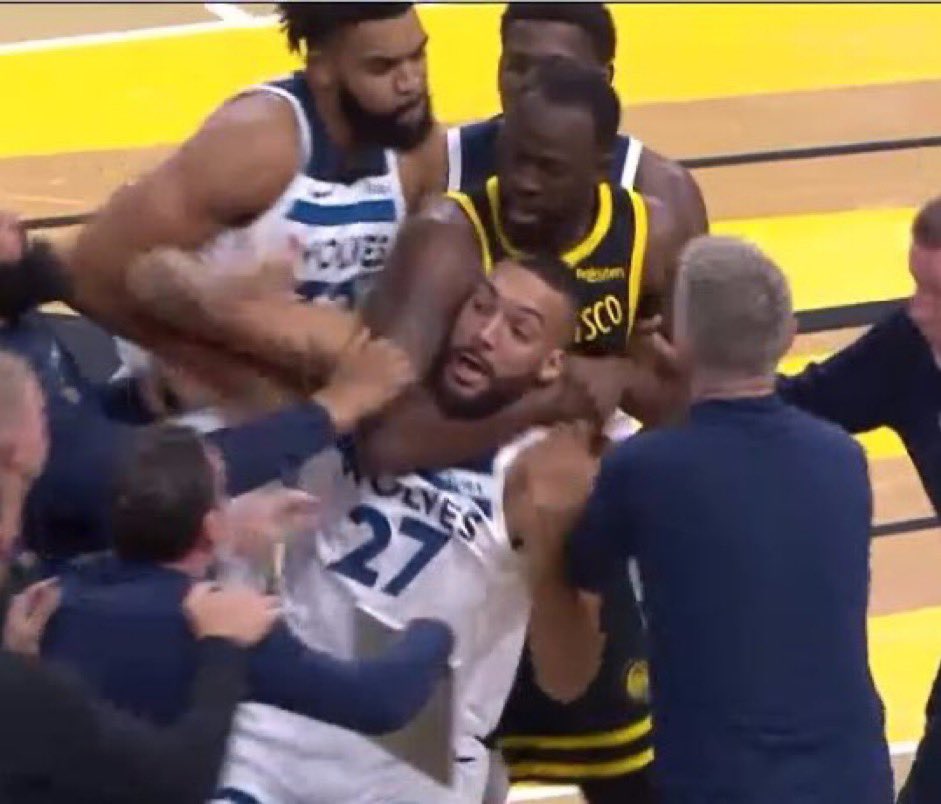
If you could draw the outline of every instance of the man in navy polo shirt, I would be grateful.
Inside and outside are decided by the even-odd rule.
[[[637,555],[644,584],[649,619],[657,781],[668,804],[818,804],[886,804],[893,794],[881,705],[869,671],[866,639],[871,495],[863,450],[844,432],[787,405],[774,393],[775,365],[790,345],[794,330],[789,290],[781,271],[754,247],[726,238],[700,238],[688,247],[681,261],[674,309],[677,346],[689,361],[694,404],[685,423],[642,434],[614,447],[605,458],[582,519],[568,541],[569,574],[579,588],[597,591],[625,572],[628,555]],[[567,627],[572,646],[589,646],[593,623],[573,590],[543,579],[536,588],[559,601],[552,620],[531,622],[531,645]],[[530,490],[545,514],[538,529],[525,537],[528,549],[554,551],[572,515],[559,510],[572,495],[536,485]],[[534,658],[552,660],[545,677],[587,680],[593,671],[590,649],[541,654],[534,648]],[[543,467],[554,457],[551,437],[538,459]],[[569,449],[569,466],[591,468]]]
[[[914,220],[909,265],[916,289],[908,304],[871,328],[863,337],[819,365],[811,365],[795,377],[779,379],[778,390],[784,400],[838,424],[853,434],[885,426],[896,432],[903,442],[936,512],[941,512],[941,371],[938,364],[941,353],[941,196],[924,205]],[[909,777],[899,799],[900,804],[934,804],[941,801],[941,673],[940,669],[927,705],[927,726]]]

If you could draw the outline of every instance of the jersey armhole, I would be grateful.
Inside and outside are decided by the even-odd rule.
[[[462,156],[461,127],[453,127],[446,130],[447,144],[447,158],[448,162],[447,173],[447,191],[457,191],[461,190],[462,175],[463,169]]]
[[[518,553],[506,517],[505,495],[508,477],[514,463],[521,453],[530,446],[543,439],[548,432],[542,428],[534,428],[501,449],[494,460],[494,476],[495,484],[499,491],[494,500],[494,526],[500,535],[505,547],[514,554]]]
[[[648,227],[648,218],[646,202],[640,194],[633,190],[627,190],[634,213],[634,234],[630,260],[628,284],[628,337],[633,329],[641,290],[647,251]]]
[[[313,154],[313,144],[311,131],[303,108],[299,100],[289,92],[279,87],[263,84],[249,89],[240,94],[246,95],[258,92],[264,92],[272,94],[288,102],[293,111],[300,139],[300,158],[298,173],[303,173],[310,162]]]
[[[625,189],[630,190],[634,190],[635,188],[640,159],[644,148],[643,143],[637,139],[631,136],[625,157],[620,179],[620,185]]]

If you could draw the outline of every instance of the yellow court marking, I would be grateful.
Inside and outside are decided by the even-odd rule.
[[[614,84],[625,103],[630,104],[820,89],[941,77],[941,51],[933,42],[941,24],[941,6],[838,4],[695,4],[612,5],[620,39]],[[52,43],[0,44],[0,82],[5,88],[4,113],[17,124],[0,127],[0,157],[174,143],[188,135],[216,104],[243,87],[294,69],[299,60],[289,54],[274,22],[262,19],[227,25],[211,23],[170,29],[57,40]],[[475,119],[497,111],[496,69],[502,4],[432,4],[419,10],[430,37],[431,86],[439,118],[451,122]]]
[[[924,707],[941,658],[941,607],[869,618],[870,661],[873,673],[887,710],[887,734],[891,742],[916,740],[921,734],[924,722]]]
[[[907,270],[907,254],[914,209],[880,209],[720,221],[712,226],[714,233],[741,236],[755,242],[777,261],[787,275],[792,285],[795,309],[805,310],[902,297],[912,292],[912,282]]]

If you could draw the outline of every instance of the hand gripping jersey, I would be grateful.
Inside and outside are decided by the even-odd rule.
[[[282,592],[290,625],[309,645],[347,657],[355,655],[357,606],[364,607],[390,624],[402,625],[419,616],[445,619],[455,631],[453,785],[449,790],[395,757],[373,739],[255,703],[240,708],[224,783],[263,802],[456,804],[481,801],[488,771],[488,753],[483,741],[496,726],[519,664],[529,612],[529,598],[518,557],[511,546],[503,515],[503,488],[508,465],[527,441],[526,437],[490,458],[448,470],[377,479],[359,477],[352,451],[342,448],[318,455],[303,471],[300,485],[328,503],[321,520],[331,524],[292,542],[285,556]]]
[[[582,307],[579,317],[576,351],[591,355],[622,353],[637,310],[647,239],[647,217],[645,201],[637,193],[605,183],[597,185],[596,215],[592,226],[584,239],[560,256],[577,276]],[[485,269],[488,273],[501,258],[522,256],[522,252],[509,241],[501,223],[499,179],[493,175],[479,188],[466,192],[448,192],[448,197],[457,202],[471,223],[478,239]]]

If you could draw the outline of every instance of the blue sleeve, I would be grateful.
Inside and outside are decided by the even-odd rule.
[[[74,404],[59,397],[47,398],[47,414],[50,432],[50,452],[46,467],[28,496],[24,519],[23,538],[27,546],[43,555],[58,556],[101,550],[110,545],[111,525],[111,498],[120,458],[130,442],[135,428],[106,419],[95,402],[84,400]]]
[[[94,391],[104,414],[112,419],[130,424],[140,425],[152,423],[155,419],[154,415],[147,407],[141,395],[138,377],[126,377],[121,379],[100,384],[94,387]]]
[[[864,432],[894,423],[900,388],[912,360],[925,345],[905,312],[898,312],[874,326],[858,340],[821,363],[813,363],[796,376],[778,378],[778,392],[785,401],[821,418],[831,421],[852,433]]]
[[[613,584],[626,581],[628,557],[632,548],[624,506],[626,491],[623,455],[618,447],[604,460],[583,516],[568,542],[568,556],[569,576],[574,585],[591,591],[602,592]]]
[[[336,441],[337,437],[330,416],[323,407],[315,403],[305,403],[240,426],[222,429],[206,437],[221,451],[226,461],[229,491],[233,495],[237,495],[291,475],[308,459]]]
[[[396,644],[379,658],[359,661],[343,661],[306,647],[282,623],[252,652],[250,668],[250,695],[253,700],[286,709],[311,718],[366,734],[384,734],[400,729],[419,713],[446,672],[453,641],[451,630],[441,622],[430,620],[416,620],[410,624]]]

